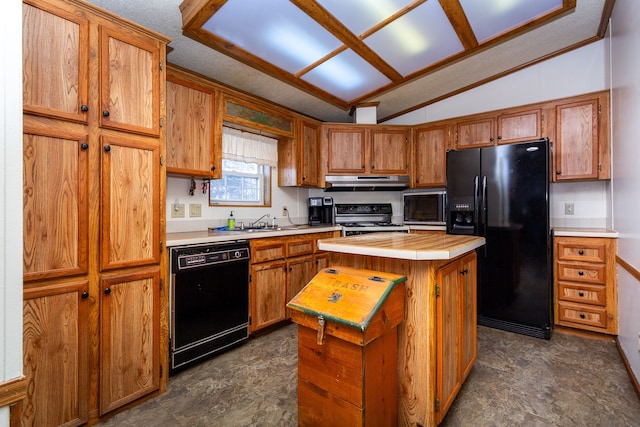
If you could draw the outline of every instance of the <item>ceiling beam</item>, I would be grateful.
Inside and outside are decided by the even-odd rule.
[[[388,78],[394,82],[402,82],[403,76],[386,62],[331,14],[314,0],[289,0],[342,42],[349,48],[362,57]]]
[[[459,0],[439,0],[440,5],[447,16],[459,38],[465,50],[469,50],[478,46],[478,42],[466,16],[465,12],[460,4]]]

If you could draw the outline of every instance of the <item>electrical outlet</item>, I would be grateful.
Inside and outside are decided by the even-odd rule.
[[[192,217],[201,217],[201,204],[189,204],[189,216]]]
[[[185,205],[183,204],[174,204],[172,209],[171,210],[171,217],[174,218],[184,218],[185,216]]]
[[[287,217],[288,215],[288,210],[286,206],[282,206],[282,215],[283,217]]]
[[[563,206],[565,207],[564,211],[565,215],[574,215],[574,203],[572,202],[568,202]]]

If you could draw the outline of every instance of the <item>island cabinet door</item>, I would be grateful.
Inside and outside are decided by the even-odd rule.
[[[459,275],[459,262],[453,262],[438,270],[436,282],[436,332],[437,338],[436,349],[437,353],[436,374],[436,418],[438,424],[442,421],[459,390],[461,386],[460,362],[461,350],[460,336],[461,324],[460,313],[461,297]]]
[[[475,361],[476,357],[476,252],[471,252],[466,255],[446,265],[438,270],[436,278],[436,353],[437,357],[436,370],[436,420],[438,424],[443,420]]]

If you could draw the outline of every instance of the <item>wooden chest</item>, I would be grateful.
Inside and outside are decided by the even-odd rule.
[[[333,267],[322,270],[288,305],[292,314],[292,320],[298,324],[298,422],[300,426],[311,425],[387,426],[397,424],[397,327],[404,319],[404,276],[346,267]]]

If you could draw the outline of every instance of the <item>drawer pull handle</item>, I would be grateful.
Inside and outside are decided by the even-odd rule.
[[[578,251],[579,255],[584,255],[584,249],[583,251],[582,249]]]
[[[582,275],[583,277],[584,273],[583,271],[579,271],[578,273],[581,277]]]
[[[581,291],[578,293],[580,297],[584,297],[584,293],[585,292]]]
[[[580,313],[579,317],[582,319],[586,319],[584,318],[586,317],[584,313]]]

